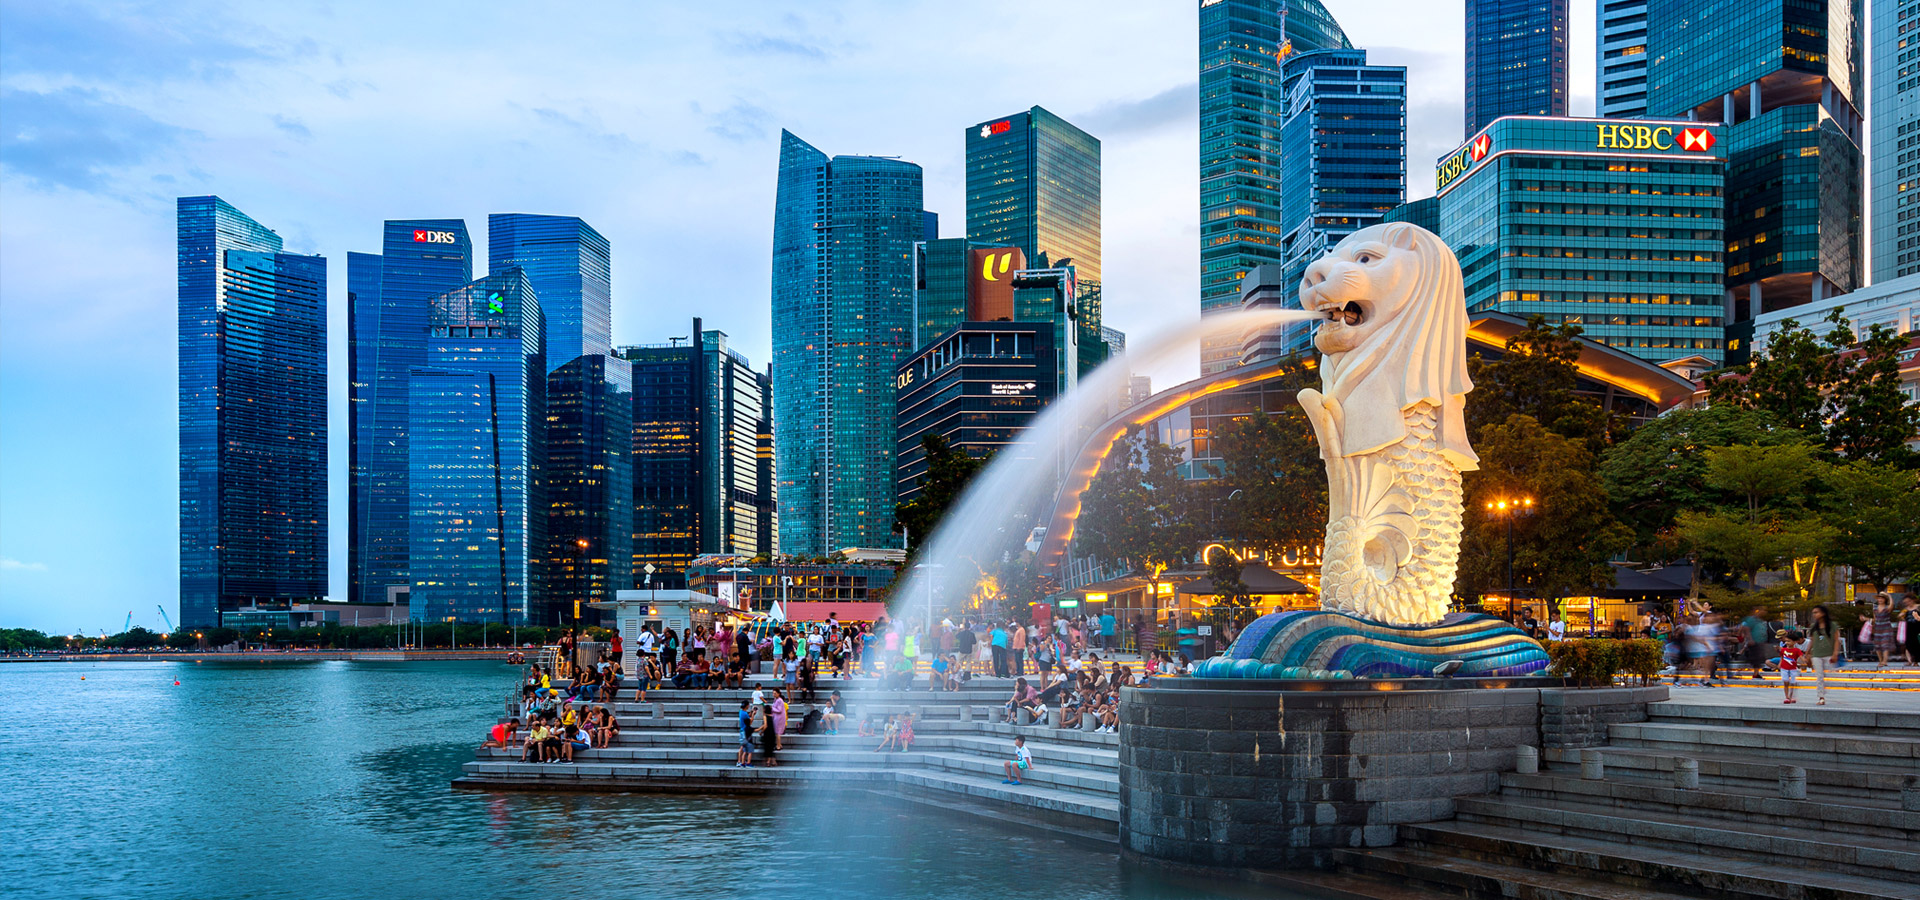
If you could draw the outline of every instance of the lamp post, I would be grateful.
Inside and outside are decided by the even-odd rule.
[[[1515,603],[1514,596],[1514,579],[1513,522],[1516,517],[1531,517],[1534,513],[1534,502],[1532,498],[1503,499],[1486,503],[1489,516],[1502,519],[1506,521],[1507,581],[1506,597],[1508,605],[1506,618],[1511,625],[1514,620]]]
[[[582,586],[574,603],[573,612],[573,630],[577,635],[579,631],[580,604],[590,595],[590,578],[587,571],[586,562],[586,556],[590,541],[582,537],[575,542],[579,552],[577,556],[577,574]]]

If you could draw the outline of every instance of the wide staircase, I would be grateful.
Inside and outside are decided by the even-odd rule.
[[[1647,722],[1611,725],[1606,748],[1545,752],[1537,773],[1505,775],[1500,794],[1459,798],[1454,821],[1402,827],[1399,847],[1338,853],[1339,870],[1380,884],[1371,897],[1438,896],[1579,900],[1583,898],[1781,898],[1785,900],[1866,900],[1870,898],[1920,898],[1920,715],[1837,710],[1808,705],[1774,708],[1656,703]]]
[[[752,690],[655,690],[638,703],[626,689],[612,706],[620,722],[620,736],[611,746],[577,752],[574,764],[521,762],[519,749],[481,749],[455,784],[462,787],[610,790],[789,792],[797,788],[852,789],[1029,826],[1109,845],[1116,844],[1119,811],[1118,736],[1054,727],[1048,723],[1016,724],[998,721],[1012,683],[980,678],[961,692],[875,691],[872,680],[822,682],[818,695],[823,704],[829,690],[841,688],[850,713],[837,735],[800,733],[803,717],[815,704],[795,701],[775,767],[737,768],[738,711]],[[915,717],[913,747],[907,752],[875,752],[882,738],[858,735],[862,721],[871,716],[877,731],[886,716],[912,712]],[[1015,735],[1025,736],[1034,764],[1017,786],[1003,783]]]

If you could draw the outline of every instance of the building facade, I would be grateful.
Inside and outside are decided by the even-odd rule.
[[[1010,447],[1035,417],[1058,395],[1060,357],[1055,348],[1055,329],[1042,322],[968,322],[921,348],[900,367],[896,376],[898,416],[898,497],[903,504],[917,495],[926,472],[923,437],[937,433],[950,446],[978,459]]]
[[[815,563],[796,560],[776,561],[755,561],[743,556],[718,554],[699,557],[688,568],[688,582],[692,590],[714,596],[740,608],[755,611],[767,611],[775,602],[866,601],[881,599],[898,578],[895,566],[853,562],[837,563]]]
[[[551,370],[546,377],[545,465],[541,477],[548,518],[543,591],[569,615],[576,600],[591,621],[586,603],[614,601],[618,591],[632,586],[634,517],[632,452],[634,400],[631,364],[618,357],[587,353]]]
[[[1465,0],[1465,135],[1475,134],[1498,117],[1513,115],[1563,116],[1569,113],[1569,0]]]
[[[1283,164],[1281,135],[1287,97],[1279,90],[1282,63],[1295,52],[1353,46],[1332,16],[1317,0],[1203,0],[1199,13],[1199,82],[1201,217],[1201,315],[1240,309],[1241,277],[1259,264],[1283,262],[1282,239],[1285,231],[1280,194]],[[1242,340],[1236,335],[1202,339],[1201,373],[1217,372],[1238,362]]]
[[[1511,117],[1498,120],[1440,162],[1437,178],[1439,235],[1460,257],[1468,312],[1500,312],[1523,319],[1539,313],[1551,324],[1577,323],[1593,341],[1655,363],[1696,354],[1718,363],[1724,359],[1723,240],[1724,127],[1686,121]]]
[[[411,370],[426,363],[431,298],[473,281],[472,247],[464,222],[457,219],[410,219],[385,222],[381,254],[348,254],[349,475],[349,600],[362,603],[387,603],[391,592],[409,587],[409,404]]]
[[[1920,272],[1920,0],[1878,0],[1872,8],[1873,42],[1870,109],[1873,125],[1871,160],[1872,281],[1880,282]]]
[[[912,348],[913,245],[926,235],[921,167],[901,160],[858,156],[831,157],[783,130],[774,222],[772,284],[774,436],[780,547],[791,553],[821,554],[831,547],[886,545],[892,535],[895,479],[893,372]]]
[[[283,253],[281,237],[216,196],[177,199],[178,392],[180,500],[180,626],[217,627],[222,611],[248,606],[286,607],[293,603],[324,599],[327,593],[327,334],[325,258]]]
[[[553,371],[582,355],[607,355],[611,353],[610,247],[607,239],[578,217],[525,214],[491,214],[488,221],[489,273],[517,267],[524,271],[546,318],[545,348],[548,370]]]
[[[1598,40],[1596,67],[1598,86],[1596,93],[1598,115],[1608,118],[1635,118],[1645,116],[1647,109],[1648,36],[1648,0],[1600,0],[1596,3]]]
[[[430,298],[426,360],[411,371],[409,402],[409,564],[413,616],[420,620],[559,625],[561,612],[547,604],[541,569],[547,546],[547,509],[542,489],[546,420],[545,318],[522,270],[509,269]]]
[[[1817,301],[1855,289],[1861,280],[1862,142],[1859,4],[1853,0],[1785,0],[1729,5],[1711,0],[1648,0],[1648,115],[1722,123],[1719,152],[1727,158],[1725,268],[1728,363],[1744,362],[1753,321],[1764,313]]]

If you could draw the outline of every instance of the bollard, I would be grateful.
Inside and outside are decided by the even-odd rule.
[[[1605,776],[1603,758],[1599,748],[1586,748],[1581,751],[1582,780],[1603,780]]]
[[[664,719],[665,716],[663,704],[657,701],[651,704],[651,718],[658,719]]]
[[[709,720],[714,718],[715,712],[713,703],[703,703],[702,718]]]
[[[1530,746],[1520,746],[1515,748],[1515,758],[1516,772],[1520,774],[1537,774],[1539,770],[1539,752],[1537,748]]]
[[[1089,712],[1083,712],[1081,719],[1081,731],[1091,733],[1096,731],[1100,724],[1098,717]]]
[[[1050,728],[1059,729],[1061,726],[1061,709],[1058,707],[1053,707],[1049,709],[1047,717],[1047,723]]]
[[[1908,775],[1903,778],[1902,801],[1902,807],[1904,811],[1920,812],[1920,775]]]
[[[1791,766],[1783,766],[1780,770],[1779,783],[1781,796],[1786,799],[1801,800],[1806,799],[1806,773],[1804,768]]]
[[[1673,772],[1675,788],[1690,790],[1699,790],[1699,764],[1697,760],[1688,758],[1677,759]]]
[[[972,706],[963,704],[959,708],[959,721],[962,723],[971,723],[973,710]]]

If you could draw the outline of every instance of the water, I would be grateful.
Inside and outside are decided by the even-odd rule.
[[[1120,863],[1114,854],[899,805],[713,796],[472,792],[449,787],[515,682],[517,669],[496,663],[256,662],[213,663],[0,663],[0,688],[15,706],[0,736],[1,885],[12,896],[74,898],[520,898],[545,895],[678,898],[815,893],[838,898],[970,897],[1129,898],[1277,897],[1271,888],[1182,880]]]

